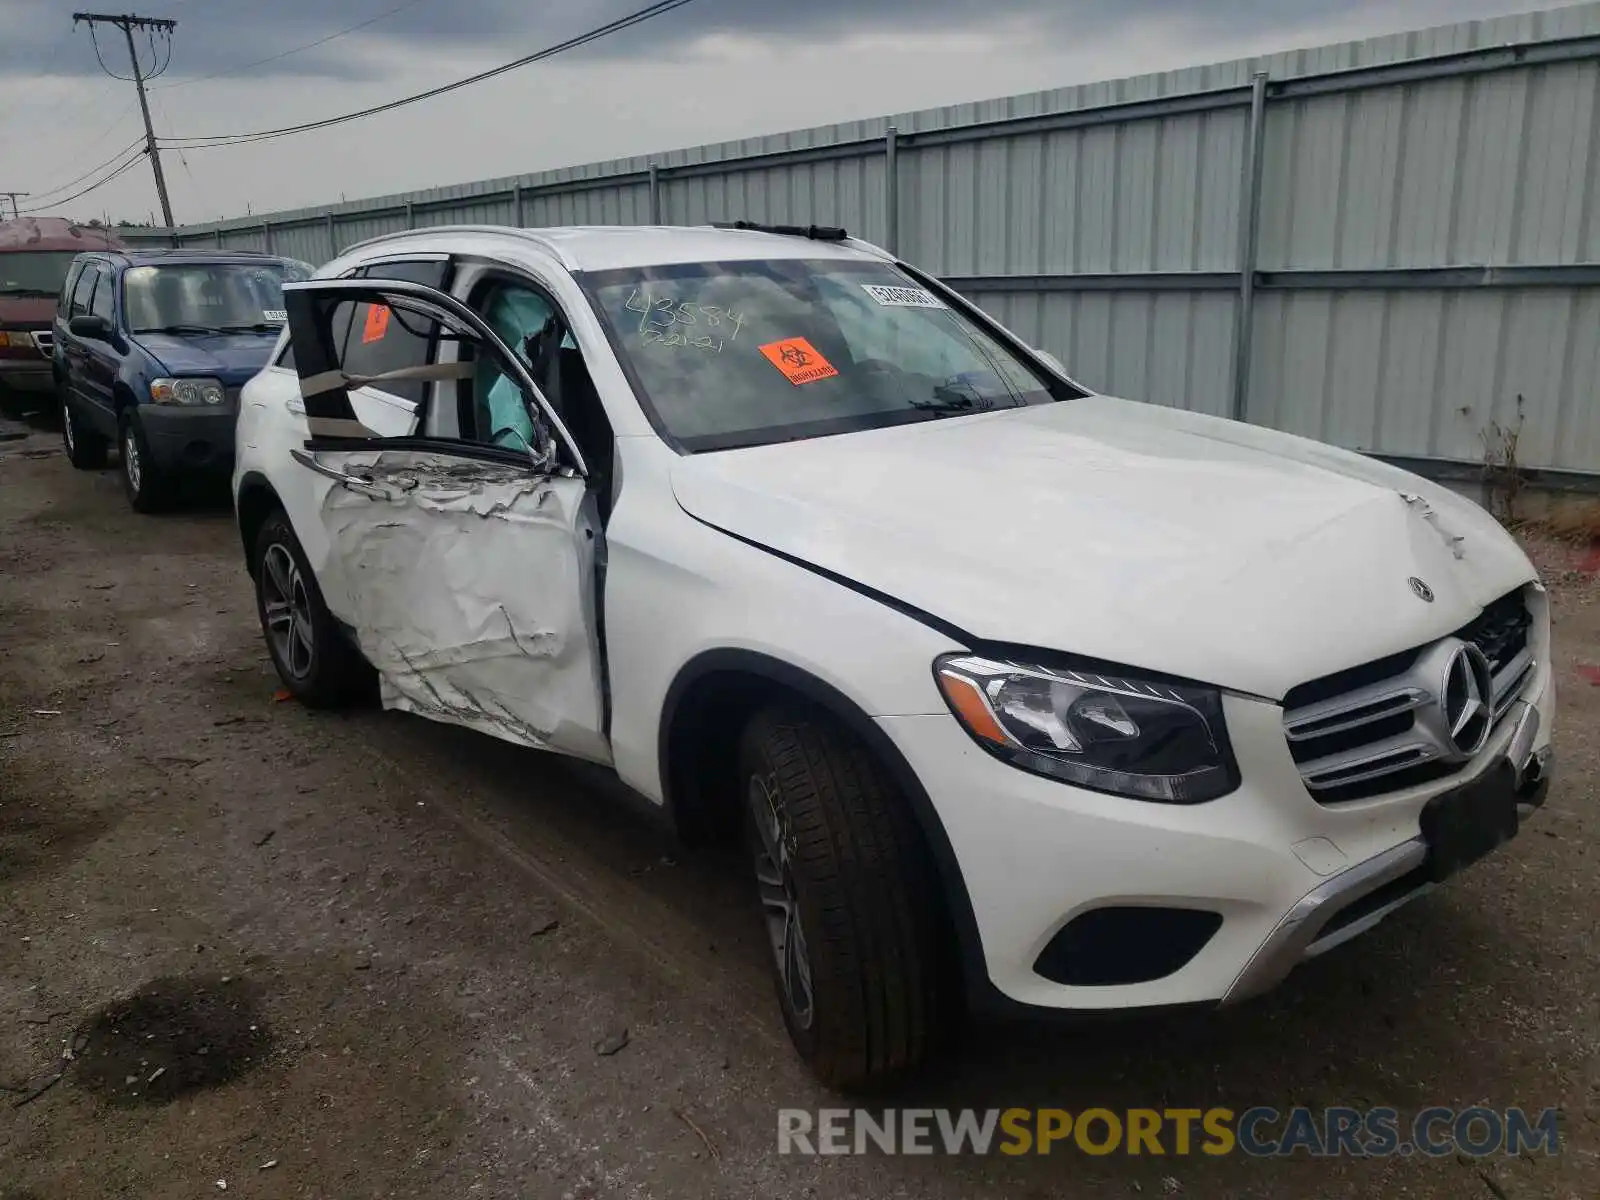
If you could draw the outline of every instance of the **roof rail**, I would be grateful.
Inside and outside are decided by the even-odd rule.
[[[390,241],[398,240],[421,234],[448,233],[483,233],[513,236],[537,245],[562,263],[569,270],[576,269],[576,264],[565,255],[555,242],[533,230],[519,227],[485,224],[432,225],[421,229],[411,229],[380,235],[351,244],[340,251],[341,255],[355,250]]]
[[[251,248],[195,245],[172,247],[131,245],[118,249],[121,253],[135,255],[192,255],[282,257],[288,257],[274,252]]]
[[[774,234],[805,237],[812,240],[831,241],[841,241],[850,240],[848,232],[841,227],[810,225],[804,226],[784,224],[766,224],[742,220],[737,220],[732,222],[711,223],[713,228],[762,232]]]

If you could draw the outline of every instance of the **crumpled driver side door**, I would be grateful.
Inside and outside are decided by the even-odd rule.
[[[398,280],[346,279],[287,284],[284,292],[310,437],[293,457],[327,488],[318,513],[329,544],[324,592],[341,598],[339,616],[352,626],[362,652],[379,673],[385,706],[480,730],[510,741],[609,763],[604,726],[604,690],[596,618],[597,563],[603,562],[603,536],[581,453],[516,356],[475,313],[447,294],[422,284]],[[471,376],[472,362],[432,362],[370,377],[346,373],[331,318],[339,305],[353,302],[384,313],[382,321],[430,322],[437,338],[454,339],[492,357],[521,390],[535,436],[516,449],[426,432],[437,425],[421,413],[416,433],[385,437],[360,423],[348,391],[386,379],[406,378],[440,385]],[[450,389],[437,387],[433,403],[449,402]]]

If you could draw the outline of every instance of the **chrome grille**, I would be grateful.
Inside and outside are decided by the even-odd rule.
[[[48,329],[33,330],[33,337],[36,347],[43,356],[50,357],[53,349],[53,331]]]
[[[1532,618],[1520,589],[1490,604],[1476,619],[1445,640],[1298,686],[1285,699],[1284,727],[1291,754],[1310,793],[1323,804],[1364,798],[1447,775],[1465,765],[1446,739],[1440,737],[1438,682],[1444,661],[1466,642],[1479,648],[1488,662],[1491,684],[1488,702],[1496,728],[1531,678],[1537,665],[1530,639]]]

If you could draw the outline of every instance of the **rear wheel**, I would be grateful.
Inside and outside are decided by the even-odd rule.
[[[170,500],[172,484],[171,476],[157,467],[151,456],[136,409],[124,409],[119,418],[119,444],[124,485],[130,504],[137,512],[148,513],[160,511]]]
[[[335,707],[368,693],[373,678],[371,669],[349,643],[324,602],[314,576],[285,514],[280,509],[268,517],[258,531],[252,559],[260,620],[270,656],[285,687],[309,707]]]
[[[106,439],[86,427],[81,427],[76,420],[72,408],[63,388],[61,398],[61,418],[63,443],[67,458],[73,467],[82,470],[100,470],[106,466],[108,445]]]
[[[784,706],[759,712],[744,730],[740,760],[745,823],[783,1017],[795,1046],[821,1081],[842,1090],[893,1082],[921,1065],[937,1040],[944,1016],[936,882],[923,843],[906,807],[864,745],[828,715],[812,708]]]

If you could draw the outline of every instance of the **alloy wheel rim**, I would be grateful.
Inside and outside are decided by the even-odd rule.
[[[750,838],[759,896],[781,989],[796,1025],[808,1030],[814,1018],[814,997],[808,948],[802,923],[792,869],[791,841],[773,790],[766,779],[753,775],[749,782],[747,801],[752,832]]]
[[[140,491],[142,475],[136,437],[130,425],[124,437],[123,456],[125,473],[132,490],[136,493]]]
[[[309,599],[304,580],[292,555],[283,544],[275,543],[268,547],[263,557],[260,586],[267,633],[278,661],[294,680],[303,680],[309,675],[314,664],[314,644]]]

